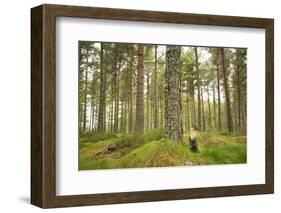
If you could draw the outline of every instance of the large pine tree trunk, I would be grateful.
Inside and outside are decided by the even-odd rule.
[[[198,110],[197,108],[198,112],[197,123],[198,129],[201,129],[201,99],[200,84],[201,86],[200,80],[199,65],[198,60],[198,56],[197,47],[194,48],[195,56],[195,62],[197,82],[197,94]]]
[[[99,106],[98,124],[98,130],[101,131],[105,131],[105,125],[104,120],[105,122],[106,102],[106,75],[103,62],[103,45],[101,42],[100,60],[100,89]]]
[[[223,71],[224,85],[226,106],[227,120],[227,124],[228,130],[230,133],[233,132],[232,118],[231,109],[230,99],[229,92],[228,79],[227,75],[227,71],[225,61],[225,57],[224,48],[220,48],[221,56],[222,69]]]
[[[155,63],[154,78],[154,128],[157,129],[158,127],[158,101],[157,84],[157,45],[155,45],[155,61],[154,65]]]
[[[181,48],[178,46],[167,46],[166,51],[166,60],[167,66],[166,64],[165,81],[165,97],[164,95],[165,101],[165,136],[175,142],[179,142],[182,141],[183,134],[182,121],[181,113],[182,113],[181,103],[180,84],[180,60]]]
[[[136,117],[135,130],[137,133],[142,134],[144,133],[144,45],[140,44],[138,46],[138,60],[137,79],[137,87],[136,106]]]

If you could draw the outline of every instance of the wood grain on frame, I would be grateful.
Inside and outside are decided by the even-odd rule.
[[[274,189],[274,73],[274,26],[273,19],[256,18],[194,14],[148,11],[119,9],[85,7],[56,5],[42,5],[31,9],[31,203],[37,206],[44,208],[72,206],[140,202],[170,200],[214,197],[273,193]],[[56,62],[55,51],[56,53],[55,38],[56,16],[80,18],[88,18],[118,20],[184,24],[256,28],[260,28],[265,29],[266,33],[266,104],[266,150],[266,183],[256,185],[228,186],[188,189],[179,189],[148,191],[80,195],[56,196],[56,154],[55,150],[56,142],[56,71],[55,66]]]

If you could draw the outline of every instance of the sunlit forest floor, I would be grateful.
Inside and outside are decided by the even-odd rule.
[[[160,167],[177,166],[190,166],[201,165],[224,164],[229,164],[246,163],[246,136],[242,136],[230,135],[222,133],[212,132],[201,132],[198,139],[200,153],[194,153],[189,149],[188,140],[188,133],[184,133],[184,141],[181,143],[174,143],[163,138],[163,132],[159,130],[155,130],[146,133],[142,136],[125,134],[101,133],[85,133],[80,135],[80,155],[79,164],[80,170],[103,169],[126,168]]]

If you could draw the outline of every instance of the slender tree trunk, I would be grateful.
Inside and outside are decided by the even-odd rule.
[[[212,88],[213,96],[213,113],[214,117],[213,115],[214,121],[214,128],[217,128],[217,123],[216,108],[216,102],[215,91],[215,87],[213,84]]]
[[[106,115],[107,111],[106,110],[106,105],[105,103],[104,114],[104,118],[102,119],[104,119],[103,123],[104,127],[103,126],[104,131],[107,131],[106,127],[107,129]]]
[[[83,128],[83,113],[84,115],[83,110],[83,104],[82,100],[80,100],[79,107],[79,130],[81,131]]]
[[[88,81],[88,75],[89,61],[88,48],[87,46],[86,55],[86,64],[85,79],[84,97],[84,102],[83,117],[83,131],[86,131],[87,115],[86,117],[87,113],[87,97]]]
[[[105,113],[106,111],[106,74],[104,67],[103,60],[103,44],[101,43],[100,61],[100,94],[99,107],[98,124],[98,130],[101,131],[105,131],[105,123],[104,123],[106,115]]]
[[[95,74],[93,69],[92,81],[91,86],[92,91],[91,92],[91,116],[90,131],[94,130],[93,129],[93,125],[95,118],[95,109],[94,111],[95,105],[95,94],[96,96],[95,89]]]
[[[216,68],[217,74],[217,84],[218,100],[218,129],[220,132],[221,128],[221,104],[220,89],[220,82],[219,67],[219,50],[217,50],[217,59],[216,64],[217,62],[216,66],[217,70]]]
[[[129,108],[128,112],[129,110],[128,123],[128,131],[131,132],[132,132],[133,128],[133,84],[132,86],[133,82],[133,59],[134,61],[133,56],[133,52],[131,49],[130,53],[131,51],[130,64],[130,68],[129,85]]]
[[[243,100],[244,104],[242,102],[241,105],[244,106],[241,110],[241,113],[243,113],[242,119],[243,119],[242,123],[244,124],[243,127],[244,125],[244,129],[243,133],[246,134],[247,132],[247,109],[246,94]]]
[[[98,117],[99,109],[99,96],[96,101],[96,105],[95,114],[98,115],[94,117],[96,117],[95,120],[95,130],[97,130]]]
[[[137,133],[142,134],[144,133],[144,45],[140,44],[138,46],[138,60],[137,79],[137,87],[136,106],[136,117],[135,130]]]
[[[92,110],[92,121],[91,126],[91,130],[92,132],[94,128],[95,116],[95,107],[93,107]]]
[[[227,70],[225,62],[225,57],[224,48],[220,48],[221,54],[222,66],[224,82],[225,97],[226,101],[227,120],[227,124],[228,130],[230,133],[233,132],[232,118],[230,100],[229,92],[228,79],[227,74]]]
[[[116,64],[115,77],[115,101],[114,118],[114,132],[118,132],[119,124],[119,66],[118,68]]]
[[[202,86],[200,87],[202,100],[201,99],[202,107],[202,117],[203,131],[206,131],[206,127],[205,116],[204,101],[203,95],[203,91],[202,87],[204,86]]]
[[[237,100],[238,104],[237,102],[238,108],[238,130],[241,134],[241,129],[242,131],[241,126],[241,92],[240,85],[241,87],[240,82],[240,68],[241,67],[237,66],[237,81],[236,85],[237,93]]]
[[[201,128],[201,103],[200,86],[200,73],[199,69],[198,56],[197,47],[194,48],[195,56],[195,65],[196,69],[197,85],[197,97],[198,107],[197,111],[198,109],[197,125],[200,130]]]
[[[91,131],[92,119],[92,104],[90,107],[90,111],[89,122],[88,131]]]
[[[170,139],[174,142],[178,142],[182,141],[183,134],[182,121],[181,122],[182,117],[181,114],[182,110],[180,88],[180,75],[181,77],[180,68],[180,60],[181,48],[178,46],[167,46],[166,51],[166,60],[167,66],[166,64],[165,81],[166,82],[165,89],[165,97],[164,95],[165,101],[165,136]]]
[[[187,116],[186,121],[187,125],[186,123],[186,130],[189,130],[190,128],[190,115],[189,102],[189,98],[188,85],[188,81],[186,81],[186,112]]]
[[[94,108],[95,108],[94,104],[94,100],[92,100],[91,103],[91,114],[90,119],[91,117],[89,129],[91,132],[93,129],[93,125],[95,117],[95,112]]]
[[[158,96],[160,97],[160,127],[163,128],[164,128],[164,111],[163,96],[162,95]]]
[[[154,77],[154,128],[157,129],[158,127],[158,101],[157,84],[157,45],[155,45],[155,61],[154,66],[155,64]]]
[[[207,96],[208,100],[207,98],[208,104],[208,123],[210,130],[212,127],[212,122],[211,111],[210,96],[209,91],[209,87],[207,84]]]
[[[114,116],[113,118],[114,114],[114,90],[112,85],[111,92],[111,110],[110,125],[111,127],[110,128],[112,133],[114,131],[113,126],[113,120]]]
[[[150,104],[150,119],[151,117],[150,121],[149,126],[150,124],[149,129],[153,129],[154,120],[151,118],[154,118],[154,102],[152,98],[151,97]]]
[[[145,120],[147,121],[146,124],[146,130],[149,131],[150,129],[150,108],[149,104],[150,90],[150,73],[148,68],[147,70],[147,91],[146,100],[147,98],[146,103],[146,109],[147,107],[146,112],[147,110],[146,115],[147,119]]]
[[[232,110],[233,108],[234,122],[234,132],[237,132],[238,130],[238,126],[237,111],[237,97],[235,89],[234,89],[232,93],[234,94],[232,94],[233,96],[233,105]]]
[[[191,97],[192,113],[192,125],[195,125],[197,123],[196,112],[195,100],[194,93],[194,85],[193,81],[190,81],[190,91]]]
[[[123,114],[124,118],[124,132],[127,133],[127,115],[128,107],[127,109],[128,103],[127,105],[128,100],[127,102],[127,96],[125,99],[124,112],[124,116]]]
[[[124,132],[124,100],[122,100],[121,103],[121,115],[120,128],[120,132]]]

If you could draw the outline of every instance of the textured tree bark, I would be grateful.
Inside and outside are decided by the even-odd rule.
[[[101,43],[100,61],[100,92],[99,107],[98,124],[98,130],[101,131],[105,131],[105,125],[104,120],[105,122],[105,117],[106,97],[106,75],[103,62],[103,44]]]
[[[166,53],[166,60],[165,85],[165,97],[164,95],[165,101],[165,136],[170,139],[174,142],[178,142],[182,141],[183,134],[182,121],[182,115],[181,117],[182,109],[181,103],[180,84],[180,80],[181,76],[180,69],[180,60],[181,48],[178,46],[167,46]]]
[[[136,107],[136,115],[135,132],[142,134],[144,133],[144,45],[140,44],[138,46],[138,60],[137,79],[137,88]]]
[[[197,85],[197,95],[198,107],[197,111],[198,111],[197,123],[198,129],[201,129],[201,102],[200,81],[200,76],[199,71],[200,73],[199,69],[198,56],[197,47],[194,48],[195,56],[195,65],[196,69]]]
[[[231,109],[230,100],[229,91],[228,80],[226,67],[225,62],[225,57],[224,48],[220,48],[222,62],[222,66],[224,82],[225,97],[226,101],[227,120],[228,131],[231,132],[229,133],[233,132],[232,118]]]

